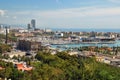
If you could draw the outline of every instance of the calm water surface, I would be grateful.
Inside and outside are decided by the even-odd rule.
[[[103,46],[114,47],[118,47],[116,46],[120,47],[120,40],[117,40],[116,43],[110,44],[97,44],[89,43],[91,44],[85,43],[74,44],[70,44],[60,45],[50,45],[54,48],[63,49],[72,48],[78,47],[76,48],[87,46],[98,46],[99,47]]]

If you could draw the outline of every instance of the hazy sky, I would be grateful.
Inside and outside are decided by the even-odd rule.
[[[30,23],[31,19],[36,19],[37,25],[38,26],[44,28],[44,27],[51,28],[55,27],[60,28],[120,28],[120,0],[0,0],[0,24],[23,24],[28,25],[26,24]]]

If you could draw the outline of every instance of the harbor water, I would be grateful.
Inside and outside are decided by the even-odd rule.
[[[107,44],[99,43],[81,43],[67,44],[63,44],[59,45],[61,44],[56,45],[58,44],[52,45],[50,46],[53,48],[62,49],[63,50],[73,48],[77,48],[87,46],[96,46],[100,47],[104,46],[111,47],[120,47],[120,40],[116,40],[115,43],[105,43]]]

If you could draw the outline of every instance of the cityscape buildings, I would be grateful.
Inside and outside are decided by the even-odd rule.
[[[6,28],[4,27],[7,27],[7,33],[9,33],[10,27],[11,26],[8,26],[0,25],[0,34],[6,34]]]
[[[120,80],[120,21],[120,0],[34,0],[36,1],[30,0],[1,0],[0,3],[0,80]]]
[[[36,21],[37,20],[33,19],[30,21],[32,22],[27,24],[27,29],[30,31],[34,31],[36,28]]]

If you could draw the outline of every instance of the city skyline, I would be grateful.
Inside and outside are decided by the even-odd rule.
[[[35,19],[37,22],[36,27],[41,28],[47,27],[50,28],[84,28],[119,28],[120,26],[120,0],[16,0],[0,0],[0,24],[11,24],[13,25],[18,24],[22,24],[27,25],[28,23],[31,19]]]

